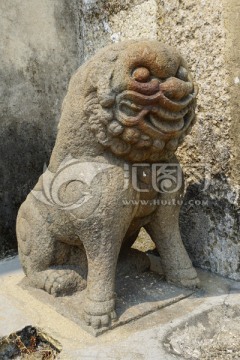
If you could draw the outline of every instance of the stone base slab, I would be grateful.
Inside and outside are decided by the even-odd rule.
[[[82,312],[85,291],[78,292],[70,296],[58,297],[54,297],[42,290],[32,288],[28,285],[26,277],[20,283],[21,287],[29,291],[29,293],[45,304],[48,304],[52,307],[59,313],[74,322],[86,331],[95,336],[102,334],[107,331],[126,324],[173,304],[193,294],[192,290],[187,289],[168,284],[160,275],[149,271],[136,275],[131,275],[117,278],[116,285],[117,298],[116,309],[118,320],[112,323],[109,328],[105,327],[98,329],[94,329],[90,326],[86,325],[83,319]]]

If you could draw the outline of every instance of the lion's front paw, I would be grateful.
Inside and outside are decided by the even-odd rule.
[[[111,322],[116,320],[117,318],[116,312],[115,311],[111,311],[113,312],[103,315],[91,315],[85,312],[84,317],[84,319],[86,323],[88,326],[92,326],[94,329],[98,329],[104,327],[108,327],[111,323]]]
[[[194,288],[199,287],[200,282],[196,271],[194,268],[195,267],[191,267],[187,269],[179,269],[173,274],[171,273],[166,276],[168,282],[170,282],[176,285],[178,285],[189,288]]]
[[[111,323],[111,322],[116,320],[117,316],[115,310],[115,299],[100,302],[88,299],[85,301],[84,314],[84,320],[88,326],[92,326],[94,329],[98,329],[102,327],[108,327]]]

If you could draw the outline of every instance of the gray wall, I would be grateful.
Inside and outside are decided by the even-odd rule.
[[[44,163],[48,161],[54,141],[62,102],[71,75],[81,63],[80,9],[76,2],[71,0],[0,0],[0,12],[1,16],[0,27],[1,40],[0,45],[0,165],[0,256],[9,252],[10,249],[16,249],[15,228],[15,219],[19,206],[35,183],[42,171]]]

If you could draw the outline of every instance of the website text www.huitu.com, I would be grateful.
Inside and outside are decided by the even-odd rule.
[[[208,204],[208,200],[203,200],[191,199],[186,202],[183,202],[185,201],[173,198],[171,199],[162,199],[142,200],[144,199],[138,200],[132,200],[134,199],[128,200],[123,200],[123,204],[124,206],[131,205],[139,205],[156,206],[160,206],[158,205],[165,206],[179,206],[183,205],[183,203],[193,206],[207,206]]]

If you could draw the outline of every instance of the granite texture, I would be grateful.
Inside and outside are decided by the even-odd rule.
[[[215,2],[211,0],[198,1],[190,0],[178,1],[151,0],[133,3],[129,8],[124,7],[115,13],[110,8],[101,13],[96,2],[94,13],[86,18],[86,36],[87,44],[84,55],[86,58],[100,46],[98,39],[101,38],[101,45],[124,40],[144,38],[157,39],[176,47],[186,59],[199,87],[197,114],[198,121],[192,132],[179,150],[179,154],[185,175],[186,185],[186,194],[180,218],[182,235],[185,244],[195,265],[234,279],[240,279],[239,265],[240,259],[239,224],[240,219],[239,200],[239,188],[240,184],[239,171],[239,91],[240,87],[239,66],[240,43],[238,34],[239,25],[238,20],[239,4],[237,0]],[[97,24],[93,36],[91,30],[91,24]]]
[[[157,247],[161,260],[162,269],[167,281],[182,286],[195,287],[199,281],[195,270],[183,245],[179,229],[179,214],[184,186],[175,151],[194,125],[197,89],[182,57],[172,48],[157,41],[126,41],[103,48],[81,66],[71,79],[63,104],[57,137],[48,168],[39,179],[36,185],[20,208],[17,220],[17,233],[20,259],[30,285],[43,290],[54,296],[62,296],[86,289],[84,300],[78,307],[87,325],[95,329],[107,327],[116,319],[115,306],[116,301],[115,286],[117,260],[124,263],[123,269],[130,274],[148,269],[150,265],[145,253],[130,249],[143,226]],[[174,198],[174,204],[168,202]]]
[[[239,203],[239,134],[237,130],[239,126],[239,106],[236,100],[239,90],[236,66],[239,55],[240,42],[237,36],[237,22],[236,15],[239,10],[235,1],[226,2],[222,1],[217,3],[211,0],[198,2],[187,0],[180,2],[174,1],[158,1],[158,38],[177,47],[182,54],[186,58],[199,86],[197,117],[198,121],[192,132],[179,150],[179,156],[185,170],[188,187],[181,216],[181,228],[184,241],[195,265],[234,279],[240,280]],[[236,25],[233,30],[233,21]],[[191,163],[194,167],[191,171]]]

